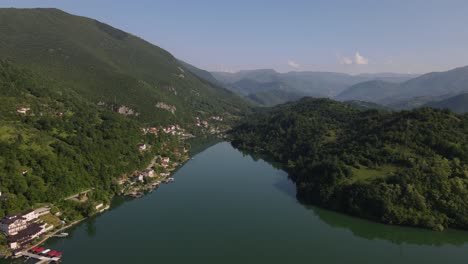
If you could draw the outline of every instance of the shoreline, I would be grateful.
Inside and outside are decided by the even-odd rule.
[[[45,242],[51,238],[56,234],[74,226],[92,217],[94,217],[98,215],[103,213],[111,208],[110,204],[94,214],[72,222],[67,225],[62,227],[47,234],[39,241],[29,245],[22,250],[21,252],[16,255],[13,254],[9,256],[4,256],[4,259],[9,259],[7,258],[16,259],[23,257],[23,252],[27,252],[32,248],[38,246],[45,243]],[[171,171],[172,172],[177,170],[187,163],[191,158],[189,157],[185,159],[178,164],[178,166],[173,167]],[[112,197],[111,200],[115,199],[116,196],[120,196],[124,197],[128,195],[123,193],[121,194],[117,194]],[[144,196],[149,194],[152,192],[145,192]],[[165,177],[163,178],[165,179],[169,177],[169,176]],[[150,164],[150,165],[153,164],[153,160]],[[68,199],[70,197],[68,197],[64,199]],[[145,188],[140,188],[143,189]]]

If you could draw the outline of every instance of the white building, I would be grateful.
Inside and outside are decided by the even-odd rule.
[[[7,216],[1,219],[0,222],[0,229],[5,235],[10,236],[17,234],[18,232],[23,230],[27,228],[27,220],[19,215],[14,215],[12,216]]]
[[[147,145],[145,144],[138,144],[138,148],[143,151],[147,149]]]
[[[37,214],[35,210],[31,209],[29,210],[28,210],[21,215],[24,219],[26,219],[27,222],[29,222],[33,221],[37,219],[39,215]]]

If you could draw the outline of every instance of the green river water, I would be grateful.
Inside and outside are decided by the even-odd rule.
[[[63,264],[82,263],[261,263],[468,263],[468,232],[453,230],[438,232],[420,229],[383,225],[300,204],[295,197],[295,187],[284,172],[261,160],[256,161],[231,147],[229,143],[223,142],[210,147],[197,155],[174,174],[175,182],[161,187],[143,198],[132,200],[118,198],[114,202],[111,210],[87,220],[68,230],[70,237],[50,240],[44,246],[64,252]]]

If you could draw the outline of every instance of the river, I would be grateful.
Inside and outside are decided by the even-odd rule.
[[[379,224],[301,204],[296,200],[294,184],[287,178],[287,174],[262,160],[255,160],[233,148],[229,143],[221,142],[207,149],[197,155],[174,174],[175,182],[161,187],[143,198],[132,200],[121,198],[115,200],[110,211],[87,220],[68,230],[70,237],[48,240],[46,247],[63,251],[65,264],[84,263],[255,263],[365,263],[468,263],[468,232],[453,230],[441,232]]]

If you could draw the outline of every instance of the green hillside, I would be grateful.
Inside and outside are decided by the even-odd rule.
[[[440,230],[449,227],[468,229],[468,115],[458,115],[449,111],[426,108],[410,111],[393,112],[373,110],[363,111],[346,104],[326,99],[316,99],[306,98],[294,103],[285,104],[258,113],[251,116],[234,128],[231,134],[233,145],[250,153],[260,154],[283,164],[296,184],[299,199],[303,202],[317,205],[358,216],[389,224],[417,226]]]
[[[102,107],[115,108],[125,106],[140,114],[134,118],[150,123],[163,124],[171,122],[194,123],[194,116],[225,115],[223,116],[239,115],[247,106],[241,98],[226,89],[202,81],[184,68],[170,53],[135,36],[92,19],[71,15],[56,9],[0,9],[0,52],[0,58],[7,58],[16,63],[53,79],[58,83],[71,89],[96,104],[100,102],[106,104]]]
[[[126,173],[146,166],[156,152],[160,150],[161,141],[169,145],[171,141],[163,136],[159,138],[141,135],[141,126],[137,121],[127,118],[91,103],[74,91],[38,74],[17,67],[8,62],[0,61],[0,140],[0,188],[2,199],[0,206],[0,216],[20,212],[35,205],[46,202],[61,203],[61,198],[91,187],[95,187],[94,199],[105,202],[115,191],[115,179]],[[145,142],[153,146],[152,151],[140,152],[136,144]],[[81,212],[88,210],[92,203],[82,204]],[[17,112],[22,108],[26,108],[24,113]]]
[[[426,104],[426,106],[428,106],[436,108],[444,108],[449,109],[457,113],[467,113],[468,111],[468,93],[464,93],[444,100],[431,102]]]

